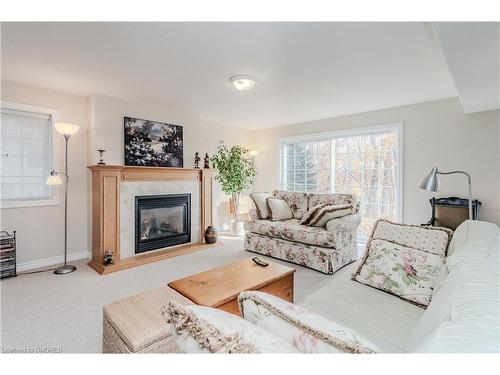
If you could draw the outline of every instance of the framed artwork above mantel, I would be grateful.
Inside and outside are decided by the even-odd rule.
[[[183,168],[183,126],[129,117],[124,117],[124,160],[126,166],[178,167]]]

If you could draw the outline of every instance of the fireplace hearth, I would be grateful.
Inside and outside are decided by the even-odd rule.
[[[169,195],[135,196],[135,254],[167,247],[191,242],[191,194],[167,194]]]

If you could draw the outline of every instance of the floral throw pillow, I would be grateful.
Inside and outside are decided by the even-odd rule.
[[[343,325],[327,319],[313,313],[302,307],[263,292],[253,291],[241,292],[238,298],[241,313],[244,319],[268,332],[273,333],[302,353],[376,353],[380,350],[360,333]]]
[[[407,247],[383,240],[373,238],[369,243],[367,249],[359,267],[353,276],[354,280],[372,287],[394,295],[422,307],[429,305],[433,292],[433,287],[445,262],[443,257],[427,252]]]
[[[294,192],[279,190],[275,190],[273,193],[273,197],[283,199],[287,202],[293,214],[293,218],[297,219],[301,219],[308,209],[308,196],[306,193],[298,192]]]

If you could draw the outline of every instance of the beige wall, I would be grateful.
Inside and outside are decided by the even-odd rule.
[[[104,144],[106,149],[105,160],[107,164],[124,165],[124,156],[123,117],[127,116],[175,124],[183,126],[184,138],[184,168],[193,168],[194,153],[199,152],[202,159],[206,152],[213,156],[221,139],[230,146],[237,143],[250,147],[251,131],[207,122],[200,120],[198,115],[185,111],[174,109],[163,105],[151,103],[145,103],[96,94],[92,94],[88,100],[90,118],[89,147],[89,163],[94,165],[97,161],[96,145],[99,138]],[[216,227],[221,230],[229,219],[228,214],[228,199],[217,184],[214,193],[214,202],[215,212],[214,219]]]
[[[258,151],[257,166],[259,173],[256,184],[256,190],[266,191],[279,186],[279,163],[278,138],[281,137],[401,122],[404,122],[404,164],[403,168],[404,180],[404,221],[408,223],[423,223],[430,218],[430,208],[428,201],[434,194],[417,188],[419,181],[434,165],[444,171],[460,169],[469,172],[472,177],[473,196],[483,203],[480,219],[500,223],[499,175],[500,167],[499,141],[500,111],[492,111],[473,114],[465,114],[458,98],[442,100],[381,110],[311,122],[261,130],[255,132],[255,142]],[[441,191],[435,196],[457,196],[466,197],[466,186],[464,176],[454,175],[441,177]]]
[[[198,134],[198,148],[202,157],[206,151],[210,156],[214,154],[220,141],[223,140],[227,145],[231,146],[237,144],[243,145],[249,149],[254,149],[253,139],[254,131],[236,128],[208,122],[201,121]],[[217,182],[214,191],[214,219],[216,227],[220,230],[228,230],[228,224],[230,219],[229,214],[229,199],[222,191]],[[250,208],[251,204],[249,199],[245,194],[241,201],[241,211],[244,212]]]
[[[70,139],[69,154],[69,171],[71,179],[68,202],[69,213],[68,230],[68,252],[71,258],[75,256],[80,257],[85,256],[88,248],[87,231],[87,181],[86,160],[88,120],[87,115],[87,104],[85,98],[10,82],[1,81],[1,98],[4,100],[52,108],[59,110],[59,121],[70,122],[80,125],[80,131]],[[64,209],[62,204],[54,206],[2,209],[1,216],[1,229],[11,231],[16,229],[18,238],[18,263],[35,262],[45,259],[64,255]],[[59,166],[63,167],[64,153],[62,136],[58,143],[59,149]]]
[[[81,126],[80,132],[71,139],[69,161],[71,180],[69,195],[69,257],[80,257],[90,249],[89,176],[86,166],[97,162],[96,141],[100,137],[108,149],[105,160],[109,164],[123,164],[123,116],[131,116],[184,125],[185,137],[184,166],[192,167],[194,152],[214,154],[220,139],[230,145],[239,144],[260,151],[256,159],[258,174],[255,190],[268,190],[278,187],[279,180],[278,137],[398,122],[404,122],[404,222],[419,223],[429,219],[429,207],[427,201],[433,194],[415,188],[420,179],[434,164],[443,170],[464,169],[472,175],[474,196],[483,202],[482,219],[500,223],[500,200],[499,111],[465,115],[458,99],[450,99],[276,128],[254,131],[225,126],[200,120],[196,114],[155,104],[140,103],[96,94],[86,98],[10,82],[2,81],[1,97],[5,100],[59,109],[61,121],[73,122]],[[41,207],[5,209],[1,212],[1,230],[18,230],[18,262],[35,264],[39,261],[63,255],[64,214],[62,205]],[[214,196],[216,226],[221,230],[228,219],[227,210],[228,200],[217,185]],[[442,178],[442,195],[464,196],[465,184],[460,175]],[[59,142],[61,165],[63,160],[63,142]]]
[[[192,168],[194,152],[198,151],[202,156],[206,152],[212,155],[221,139],[231,145],[236,143],[247,144],[251,138],[251,131],[200,121],[198,115],[185,111],[169,108],[163,105],[137,102],[96,94],[87,98],[6,81],[2,81],[1,99],[4,100],[52,108],[59,110],[59,120],[75,123],[81,126],[79,133],[70,139],[69,168],[71,183],[69,193],[68,249],[69,259],[84,258],[91,249],[90,184],[90,174],[86,167],[97,162],[96,144],[98,139],[102,140],[107,150],[105,157],[107,164],[123,164],[123,117],[128,116],[178,124],[184,126],[184,167]],[[1,216],[1,229],[10,231],[16,230],[18,234],[18,263],[22,263],[22,268],[31,268],[35,266],[45,266],[56,261],[62,256],[64,247],[64,213],[63,204],[52,206],[24,208],[2,209]],[[227,206],[227,198],[217,185],[214,195],[215,216],[215,225],[220,229],[228,218],[224,210]],[[63,165],[63,141],[58,143],[59,151],[59,164]]]
[[[92,128],[89,143],[93,146],[89,153],[89,163],[94,164],[97,162],[97,157],[96,146],[99,139],[103,142],[106,150],[105,157],[106,164],[124,165],[124,116],[169,123],[183,126],[185,167],[190,167],[190,157],[195,152],[197,143],[198,116],[189,112],[170,108],[164,105],[140,102],[96,94],[89,96],[89,111],[91,115],[90,123]]]

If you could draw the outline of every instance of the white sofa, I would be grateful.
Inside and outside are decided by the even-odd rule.
[[[423,352],[500,352],[500,229],[494,224],[478,221],[466,221],[456,230],[449,246],[446,266],[436,284],[430,305],[425,310],[402,299],[351,280],[351,276],[357,267],[358,262],[348,265],[326,279],[326,284],[295,305],[278,299],[276,310],[280,308],[286,312],[310,311],[305,322],[300,322],[297,316],[292,319],[280,322],[282,314],[273,315],[273,311],[262,314],[250,313],[258,307],[252,300],[251,295],[260,296],[257,292],[245,292],[240,295],[241,304],[250,326],[275,336],[282,340],[281,350],[311,352],[315,351],[333,352],[344,351],[331,346],[331,332],[340,333],[344,340],[348,334],[352,341],[364,344],[360,350],[356,351],[350,345],[348,352],[366,352],[373,346],[377,352],[388,353]],[[174,331],[162,318],[160,312],[162,306],[176,300],[188,309],[193,308],[191,302],[166,286],[157,290],[146,292],[113,303],[104,307],[103,352],[126,353],[152,352],[159,353],[176,352],[181,349],[176,345]],[[225,338],[239,334],[228,322],[240,319],[232,315],[232,319],[223,320]],[[291,340],[286,328],[290,321],[294,323],[289,329],[308,328],[296,340]],[[323,345],[297,347],[298,343],[314,343],[323,340]],[[256,320],[254,316],[268,316],[275,321]],[[212,314],[221,315],[222,311],[214,310]],[[191,350],[196,350],[197,346],[190,346]],[[312,338],[311,333],[319,335]],[[322,330],[328,334],[321,335]]]
[[[346,267],[334,274],[326,285],[295,305],[261,292],[244,292],[239,295],[240,307],[244,318],[258,328],[281,339],[280,350],[286,351],[286,344],[294,352],[340,352],[363,353],[379,352],[386,353],[417,352],[500,352],[500,257],[500,231],[495,224],[477,221],[466,221],[457,229],[449,247],[445,268],[436,282],[430,305],[425,310],[396,297],[352,280],[351,276],[357,266],[357,262]],[[223,325],[223,337],[251,337],[248,326],[243,331]],[[189,311],[206,308],[188,306]],[[205,309],[200,316],[207,314]]]
[[[327,284],[307,297],[298,305],[331,321],[361,334],[377,347],[380,352],[394,353],[409,352],[500,352],[500,229],[494,224],[478,221],[466,221],[458,227],[449,246],[445,269],[437,282],[430,305],[425,310],[396,297],[352,280],[351,276],[359,262],[348,265],[333,275]],[[273,330],[281,325],[252,321]],[[247,309],[254,310],[258,308],[257,304],[247,303]],[[251,300],[251,293],[247,293],[243,299]],[[273,333],[279,336],[284,333],[276,330]]]

